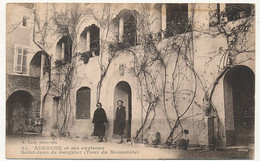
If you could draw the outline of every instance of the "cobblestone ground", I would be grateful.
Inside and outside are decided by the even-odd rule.
[[[55,159],[59,158],[68,159],[254,159],[254,151],[252,150],[237,148],[221,150],[222,151],[195,150],[198,148],[188,148],[188,150],[182,150],[150,147],[143,144],[136,144],[132,145],[129,143],[118,144],[116,140],[109,141],[105,142],[96,142],[96,140],[90,139],[84,139],[76,138],[72,139],[64,138],[58,138],[23,136],[16,137],[12,136],[8,136],[6,139],[6,157],[9,158],[50,158]]]

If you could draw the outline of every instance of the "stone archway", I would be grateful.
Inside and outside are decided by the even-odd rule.
[[[36,53],[33,57],[30,63],[30,68],[29,73],[30,73],[29,75],[33,77],[40,77],[41,71],[41,59],[42,51],[40,51]]]
[[[30,114],[29,112],[32,107],[33,97],[31,94],[26,91],[20,90],[11,94],[7,100],[6,105],[6,133],[7,135],[12,134],[22,133],[23,128],[28,124],[28,120],[30,116]]]
[[[249,67],[245,66],[238,66],[229,70],[226,74],[224,78],[224,94],[225,116],[226,138],[226,145],[247,145],[254,142],[254,130],[255,102],[254,98],[255,92],[255,76],[253,72]]]
[[[132,111],[132,93],[130,85],[126,82],[125,81],[121,81],[115,86],[114,93],[114,113],[115,113],[117,105],[117,101],[120,100],[121,100],[125,103],[123,104],[126,108],[126,123],[125,127],[124,138],[130,138],[131,136],[131,129]]]

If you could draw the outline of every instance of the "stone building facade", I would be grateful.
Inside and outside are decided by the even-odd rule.
[[[92,120],[97,101],[102,103],[107,115],[108,123],[106,130],[106,137],[108,141],[119,138],[113,134],[113,127],[117,100],[123,100],[126,107],[126,125],[124,137],[134,139],[142,126],[140,141],[146,141],[154,133],[160,132],[161,142],[165,143],[176,121],[181,121],[177,125],[172,138],[184,136],[182,129],[186,129],[190,132],[187,137],[191,144],[211,146],[217,144],[222,146],[254,143],[254,95],[255,56],[254,34],[254,5],[243,4],[240,9],[239,5],[225,4],[89,4],[80,4],[77,9],[83,15],[75,28],[75,36],[71,38],[67,35],[54,31],[60,31],[54,27],[53,32],[45,38],[46,44],[44,51],[36,48],[33,42],[32,25],[29,34],[19,36],[24,44],[32,49],[31,59],[26,62],[36,66],[26,76],[13,74],[11,70],[14,50],[7,49],[7,73],[8,77],[7,100],[16,90],[20,88],[19,83],[13,83],[12,79],[22,80],[22,78],[26,79],[21,88],[31,94],[35,103],[32,107],[37,109],[37,117],[41,117],[44,121],[42,135],[54,135],[61,126],[59,120],[68,117],[69,123],[64,128],[71,137],[91,137],[93,130]],[[58,14],[64,16],[73,10],[73,5],[65,4],[35,4],[34,9],[40,13],[37,18],[41,20],[50,19]],[[141,66],[143,58],[161,60],[157,57],[151,57],[155,53],[160,53],[163,57],[164,66],[156,61],[148,69],[151,75],[148,81],[138,77],[136,71]],[[70,87],[66,81],[70,75],[62,77],[60,73],[68,67],[73,67],[73,75]],[[156,102],[150,115],[146,117],[147,111],[153,98]],[[52,71],[46,74],[46,58],[51,64]],[[70,115],[59,116],[61,107],[69,111]],[[7,35],[7,44],[13,46],[20,43],[9,40]],[[232,43],[236,40],[238,54],[234,53]],[[10,37],[14,38],[16,33],[26,34],[19,29]],[[27,7],[19,6],[23,11],[27,11]],[[99,83],[104,70],[101,88]],[[33,15],[32,9],[28,9],[29,15]],[[51,74],[51,82],[57,82],[49,86]],[[37,57],[37,63],[31,63]],[[69,89],[69,94],[63,94]],[[141,84],[145,82],[152,85]],[[177,74],[173,75],[176,68]],[[65,100],[63,96],[68,96]]]
[[[41,102],[40,97],[41,91],[40,87],[41,55],[35,51],[35,47],[32,41],[32,19],[33,21],[32,12],[34,5],[32,4],[9,4],[7,12],[7,29],[6,38],[7,42],[6,47],[6,111],[6,130],[7,134],[13,134],[20,133],[23,131],[28,131],[35,132],[35,129],[30,126],[35,119],[40,118],[40,112]]]

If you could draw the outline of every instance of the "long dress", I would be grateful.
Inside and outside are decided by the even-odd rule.
[[[93,135],[96,136],[105,136],[105,128],[104,123],[107,122],[108,122],[106,115],[106,114],[103,108],[97,108],[94,113],[94,117],[93,118],[92,123],[94,123],[94,130]]]
[[[119,107],[117,107],[116,114],[116,116],[114,126],[113,133],[115,134],[122,135],[124,134],[125,122],[126,117],[126,113],[125,108],[127,107],[121,106]]]

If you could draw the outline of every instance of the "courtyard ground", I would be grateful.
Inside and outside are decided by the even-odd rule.
[[[27,158],[56,159],[60,158],[65,159],[254,159],[254,152],[253,147],[231,147],[216,151],[210,151],[205,149],[201,149],[197,147],[189,147],[188,150],[182,150],[162,148],[156,148],[152,147],[142,144],[135,144],[131,145],[130,143],[117,144],[117,140],[115,140],[104,142],[96,142],[96,140],[84,138],[83,139],[79,138],[70,139],[68,138],[56,138],[33,136],[6,136],[6,158]]]

